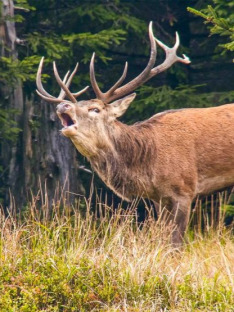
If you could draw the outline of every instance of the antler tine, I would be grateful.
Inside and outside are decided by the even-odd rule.
[[[76,103],[77,102],[75,98],[70,91],[67,86],[61,79],[59,75],[57,69],[56,64],[57,63],[53,62],[53,66],[55,77],[57,81],[60,86],[65,92],[65,93],[73,103]]]
[[[51,95],[47,92],[45,90],[43,87],[41,80],[41,77],[42,69],[44,61],[44,57],[41,58],[41,59],[37,73],[36,82],[38,88],[39,89],[35,91],[39,94],[37,95],[41,96],[44,99],[51,102],[58,103],[64,98],[63,93],[65,91],[61,90],[61,91],[58,97],[59,98],[56,98]],[[65,76],[63,80],[64,83],[66,83],[68,75],[69,75],[70,71],[68,71]]]
[[[44,98],[45,96],[47,100],[51,99],[52,98],[56,98],[54,97],[47,92],[44,88],[42,84],[41,77],[44,60],[44,57],[42,57],[40,61],[37,73],[36,79],[36,83],[38,90],[40,94],[40,95],[44,95]]]
[[[90,78],[92,86],[97,97],[99,99],[103,100],[104,102],[108,102],[108,99],[114,92],[122,83],[126,77],[128,67],[128,63],[126,61],[125,65],[124,70],[120,78],[119,79],[107,92],[103,93],[98,86],[95,75],[94,63],[95,61],[95,53],[93,53],[90,64]]]
[[[125,85],[119,88],[118,88],[121,84],[125,78],[127,73],[127,64],[126,62],[125,67],[122,75],[118,81],[116,82],[114,86],[109,89],[106,93],[102,93],[97,84],[95,76],[94,66],[94,62],[95,54],[93,54],[90,65],[90,77],[92,86],[97,97],[98,98],[102,100],[106,103],[109,103],[114,100],[121,97],[122,96],[131,92],[134,90],[144,82],[147,78],[149,74],[155,63],[156,57],[156,45],[153,34],[152,26],[152,22],[150,22],[149,27],[149,36],[151,44],[151,52],[149,61],[146,67],[141,74],[140,74],[134,79]]]
[[[180,44],[180,40],[178,32],[176,30],[176,41],[174,47],[175,50],[177,50]]]
[[[70,84],[71,84],[72,80],[78,69],[79,63],[77,63],[67,82],[68,83],[65,83],[67,88],[69,88]],[[75,93],[71,93],[75,98],[79,96],[85,92],[89,87],[90,86],[86,86],[86,87],[79,91]],[[64,90],[61,91],[62,95],[62,96],[66,94]]]
[[[116,89],[120,86],[126,77],[128,68],[128,62],[125,62],[125,65],[123,73],[119,79],[108,91],[108,92],[105,93],[108,95],[112,95]]]
[[[184,54],[183,53],[183,58],[177,56],[177,50],[180,44],[180,41],[178,32],[176,32],[176,41],[173,47],[171,48],[166,45],[156,38],[155,39],[155,40],[160,47],[164,50],[166,54],[166,58],[163,63],[152,69],[149,77],[147,80],[159,73],[163,71],[164,71],[170,67],[176,62],[180,62],[186,64],[187,64],[191,63],[190,59]]]
[[[62,88],[58,97],[59,98],[65,99],[64,98],[66,94]],[[63,83],[67,84],[65,83],[67,83],[67,79],[70,73],[70,69],[66,74],[63,79]]]
[[[79,63],[77,63],[67,82],[66,83],[66,79],[65,78],[70,71],[68,71],[68,73],[66,75],[63,80],[63,83],[65,83],[68,89],[69,87],[71,82],[74,76],[77,71]],[[62,88],[59,96],[60,98],[61,96],[64,100],[64,98],[66,94],[66,93]]]
[[[178,32],[176,32],[176,41],[173,47],[174,48],[171,48],[166,45],[158,39],[156,37],[154,38],[155,40],[162,49],[164,49],[164,51],[167,51],[173,49],[174,49],[176,52],[180,44],[180,40]]]
[[[86,87],[76,93],[72,93],[75,98],[79,96],[85,92],[86,92],[89,87],[90,86],[86,86]]]
[[[49,97],[46,96],[41,93],[37,90],[36,89],[37,94],[43,99],[50,102],[55,103],[61,103],[62,99],[61,98]]]
[[[90,78],[91,84],[95,93],[97,98],[103,100],[104,100],[104,98],[103,94],[98,85],[96,80],[95,73],[94,65],[95,61],[95,52],[94,52],[91,59],[90,66]]]
[[[180,43],[179,36],[176,31],[176,41],[173,47],[171,48],[167,46],[158,39],[154,37],[152,27],[152,22],[150,22],[149,27],[149,35],[151,46],[151,52],[149,61],[145,69],[135,78],[124,86],[119,87],[123,81],[126,75],[127,69],[126,70],[127,65],[125,65],[125,69],[123,74],[117,82],[110,90],[105,93],[102,93],[98,86],[95,78],[94,69],[94,60],[95,54],[93,54],[90,65],[90,72],[91,82],[95,93],[97,97],[102,100],[106,103],[108,103],[125,95],[128,94],[157,74],[167,69],[171,66],[176,62],[180,62],[185,64],[189,64],[190,62],[189,58],[183,54],[183,57],[178,57],[176,53]],[[154,66],[156,59],[156,43],[164,50],[166,54],[166,58],[163,63],[155,67]]]
[[[66,85],[68,89],[70,85],[74,76],[78,69],[79,63],[77,63],[75,67],[68,80],[66,84]]]
[[[67,95],[73,103],[77,103],[76,98],[77,97],[83,93],[88,89],[88,86],[83,89],[80,91],[75,93],[71,93],[69,89],[68,89],[76,72],[78,68],[78,62],[76,65],[69,78],[70,71],[68,71],[62,81],[58,73],[57,68],[55,62],[53,62],[53,67],[55,76],[57,81],[61,88],[61,89],[60,93],[58,97],[54,97],[44,90],[41,80],[41,76],[44,59],[44,57],[42,57],[41,61],[40,61],[37,73],[36,82],[38,90],[36,90],[37,94],[42,98],[47,101],[49,101],[55,103],[60,103],[65,97]]]
[[[151,49],[150,58],[146,67],[138,76],[131,81],[125,85],[116,90],[114,94],[110,97],[109,101],[112,101],[116,99],[133,91],[134,90],[147,80],[147,78],[149,75],[154,65],[156,60],[157,50],[152,28],[152,20],[149,24],[149,37],[151,45]]]

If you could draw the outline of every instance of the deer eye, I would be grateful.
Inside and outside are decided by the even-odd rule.
[[[88,110],[90,111],[88,112],[92,112],[99,113],[101,111],[97,108],[92,108]]]

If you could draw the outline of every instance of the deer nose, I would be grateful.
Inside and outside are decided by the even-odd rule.
[[[72,108],[72,106],[67,103],[59,103],[61,104],[57,105],[57,112],[60,113],[64,113]]]

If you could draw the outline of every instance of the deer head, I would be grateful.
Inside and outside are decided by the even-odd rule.
[[[112,143],[109,137],[110,132],[113,131],[113,126],[117,118],[124,114],[130,104],[134,99],[136,95],[133,91],[138,87],[154,76],[166,70],[176,62],[181,62],[186,64],[190,63],[189,59],[183,54],[183,58],[177,56],[176,52],[179,46],[179,36],[176,32],[176,42],[174,47],[170,48],[154,37],[152,29],[152,22],[149,23],[149,37],[151,45],[151,51],[149,60],[145,69],[135,78],[126,84],[121,86],[127,74],[128,63],[126,63],[121,77],[107,92],[103,93],[98,86],[95,76],[94,64],[95,60],[95,52],[93,55],[90,64],[90,78],[93,89],[97,98],[86,101],[78,101],[75,99],[89,88],[87,87],[76,93],[71,93],[69,87],[78,67],[78,63],[69,77],[69,71],[65,76],[63,80],[59,76],[55,62],[53,64],[54,73],[57,81],[61,88],[61,91],[58,97],[54,97],[45,91],[41,82],[41,75],[44,58],[41,59],[37,74],[37,92],[39,96],[49,102],[57,103],[57,113],[63,125],[62,133],[71,139],[79,151],[85,156],[91,156],[101,150],[112,147]],[[156,55],[156,42],[165,51],[166,57],[163,63],[155,67]],[[65,97],[69,98],[66,101]]]

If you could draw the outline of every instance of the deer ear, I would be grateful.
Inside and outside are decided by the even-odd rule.
[[[130,104],[134,99],[136,95],[136,93],[134,93],[127,96],[117,100],[113,102],[108,105],[111,115],[115,117],[116,118],[122,116],[125,112],[129,106]]]

